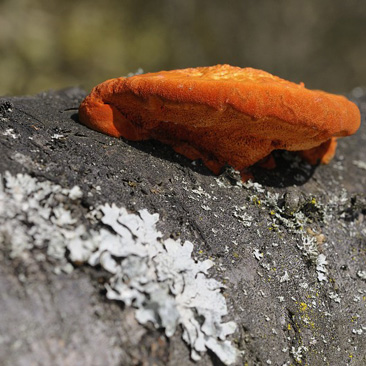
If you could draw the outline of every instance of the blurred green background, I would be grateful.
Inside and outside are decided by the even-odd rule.
[[[227,0],[94,0],[0,0],[0,95],[32,94],[45,90],[78,85],[87,90],[106,79],[125,75],[141,67],[146,72],[227,63],[242,67],[249,66],[262,69],[296,82],[303,81],[307,87],[342,93],[366,84],[366,0]]]

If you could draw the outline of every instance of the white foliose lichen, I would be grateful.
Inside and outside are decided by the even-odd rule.
[[[317,263],[316,267],[318,279],[319,282],[327,281],[327,275],[328,271],[326,267],[326,266],[328,263],[324,254],[319,254],[317,258]]]
[[[353,163],[355,166],[361,169],[362,169],[366,170],[366,163],[364,161],[360,160],[354,160]]]
[[[155,228],[159,218],[159,214],[151,214],[146,210],[141,210],[136,215],[114,205],[104,205],[86,215],[91,222],[102,224],[101,230],[87,230],[84,225],[76,225],[76,221],[70,209],[83,194],[77,186],[68,190],[47,181],[41,182],[27,175],[19,174],[15,177],[6,172],[3,178],[0,174],[0,244],[7,246],[11,257],[20,257],[36,248],[45,248],[48,256],[59,263],[58,270],[69,271],[71,266],[66,257],[68,252],[70,261],[77,263],[87,263],[92,266],[100,265],[112,275],[106,285],[108,298],[121,301],[136,308],[136,318],[142,325],[151,322],[158,328],[164,328],[165,334],[169,337],[175,333],[177,326],[181,325],[183,329],[183,339],[191,348],[191,358],[198,361],[207,350],[214,352],[224,364],[229,365],[235,362],[237,350],[226,337],[235,331],[237,325],[233,322],[222,323],[222,319],[227,313],[226,301],[221,292],[223,285],[214,279],[208,277],[208,269],[213,266],[213,261],[193,261],[192,256],[193,244],[187,241],[183,244],[178,240],[169,239],[162,240],[162,234]]]

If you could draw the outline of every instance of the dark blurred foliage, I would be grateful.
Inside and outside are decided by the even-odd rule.
[[[226,63],[243,67],[249,66],[262,69],[296,82],[304,81],[306,86],[336,92],[346,92],[357,86],[366,85],[366,4],[364,0],[279,0],[275,1],[263,0],[94,0],[0,0],[0,95],[34,93],[46,89],[79,85],[89,90],[92,86],[109,78],[122,76],[141,67],[145,72]]]

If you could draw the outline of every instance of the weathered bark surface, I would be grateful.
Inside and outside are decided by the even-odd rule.
[[[159,229],[165,237],[180,237],[195,244],[194,255],[199,259],[210,257],[216,262],[211,276],[226,283],[225,292],[229,309],[227,320],[237,321],[238,328],[232,339],[242,352],[237,364],[260,365],[366,365],[366,163],[366,126],[364,122],[356,135],[339,141],[336,157],[330,165],[311,168],[292,154],[281,152],[276,153],[278,167],[271,171],[255,168],[256,181],[263,186],[237,187],[236,178],[225,172],[219,180],[198,162],[194,164],[161,144],[151,141],[134,143],[102,135],[83,126],[77,121],[77,108],[85,93],[77,88],[45,93],[32,97],[0,98],[0,173],[26,173],[41,180],[48,180],[67,188],[79,185],[85,196],[74,210],[79,222],[90,207],[113,202],[133,212],[145,208],[160,215]],[[178,333],[168,340],[161,331],[139,325],[135,319],[133,310],[105,298],[103,284],[105,273],[99,269],[86,266],[76,267],[71,274],[54,274],[54,262],[48,260],[38,261],[40,249],[19,258],[10,258],[8,248],[12,238],[2,239],[0,245],[0,364],[5,366],[32,365],[192,365],[188,349]],[[326,280],[319,282],[319,257],[325,255]],[[221,365],[216,357],[207,354],[197,365]],[[366,95],[357,100],[365,123]],[[306,245],[310,240],[317,241],[310,251]]]

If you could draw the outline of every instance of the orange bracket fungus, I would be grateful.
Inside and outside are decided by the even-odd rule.
[[[308,90],[303,85],[287,81],[263,71],[250,68],[241,68],[228,65],[209,66],[145,74],[108,80],[95,87],[80,105],[79,112],[80,121],[91,128],[112,136],[135,140],[155,139],[172,146],[174,150],[191,159],[201,159],[208,168],[216,174],[227,164],[240,171],[244,180],[248,176],[247,168],[267,157],[273,150],[282,149],[293,151],[300,151],[302,156],[312,164],[327,163],[331,160],[335,152],[337,138],[355,133],[360,125],[360,113],[356,105],[344,97],[320,91]]]

